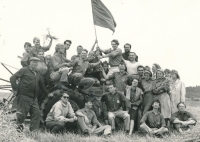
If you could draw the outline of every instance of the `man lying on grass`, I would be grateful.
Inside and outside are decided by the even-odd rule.
[[[165,120],[163,116],[159,111],[160,105],[160,104],[159,100],[155,100],[153,103],[153,110],[151,111],[146,112],[142,118],[140,122],[141,122],[140,128],[145,134],[146,132],[148,136],[162,136],[162,134],[168,132],[168,128],[167,130]]]
[[[78,117],[78,125],[79,133],[81,133],[86,136],[91,135],[93,134],[98,135],[103,133],[104,136],[110,136],[111,134],[111,126],[107,125],[102,126],[99,121],[98,122],[95,112],[91,110],[92,108],[92,99],[86,96],[85,99],[85,106],[84,108],[77,111],[76,113]]]
[[[173,114],[172,113],[171,122],[173,126],[173,128],[175,128],[178,132],[182,133],[184,131],[182,130],[190,131],[196,123],[197,121],[194,117],[190,112],[185,111],[186,107],[186,105],[182,102],[181,102],[177,104],[178,111]]]
[[[76,123],[74,122],[78,119],[77,118],[75,115],[74,110],[73,110],[71,105],[69,101],[69,95],[67,93],[63,92],[61,98],[58,102],[54,104],[47,116],[46,121],[46,127],[51,130],[49,131],[52,133],[58,133],[65,129],[65,128],[68,129],[76,127]]]

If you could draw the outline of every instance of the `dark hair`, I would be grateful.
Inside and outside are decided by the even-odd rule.
[[[157,68],[155,69],[161,69],[160,65],[156,63],[152,64]]]
[[[161,104],[159,100],[157,99],[155,100],[154,100],[152,104],[157,103],[159,103],[160,108],[161,106]]]
[[[130,50],[131,48],[131,44],[127,43],[124,45],[124,49],[126,44],[127,45],[130,46]]]
[[[82,52],[84,51],[88,53],[88,50],[87,49],[83,49]]]
[[[32,46],[31,43],[27,42],[25,42],[24,47],[26,46],[31,47]]]
[[[115,88],[116,88],[113,83],[106,85],[105,88],[106,92],[108,92],[109,85],[110,87],[111,85]]]
[[[115,39],[114,39],[110,42],[114,42],[118,45],[119,45],[119,41]]]
[[[139,68],[143,68],[143,69],[145,68],[141,65],[140,64],[137,68],[137,72]]]
[[[180,79],[180,77],[177,71],[175,70],[173,70],[170,72],[176,74],[177,79]]]
[[[135,76],[133,75],[129,76],[127,82],[127,83],[130,87],[132,85],[132,81],[135,79],[138,80],[139,83],[139,76],[135,74]]]
[[[68,43],[69,41],[70,45],[72,44],[71,40],[65,40],[64,43],[65,45],[67,41]]]
[[[87,95],[87,96],[84,97],[84,101],[85,103],[92,102],[93,102],[93,99]]]
[[[186,104],[184,102],[180,102],[177,104],[177,108],[178,108],[180,104],[184,104],[185,108],[186,108]]]
[[[109,63],[107,61],[103,61],[105,62],[102,62],[102,67],[105,63],[108,67],[109,65]]]
[[[144,69],[148,68],[150,72],[150,68],[147,64],[144,68],[146,68]]]
[[[44,50],[43,49],[39,49],[38,52],[39,54],[39,52],[43,52],[44,54]]]
[[[164,73],[170,73],[172,72],[168,69],[166,69],[165,68]]]

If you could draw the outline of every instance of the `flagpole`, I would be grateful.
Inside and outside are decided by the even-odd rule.
[[[94,22],[93,9],[93,3],[92,5],[93,0],[91,0],[92,13],[93,21],[94,28],[96,40],[97,40],[97,35],[96,28]],[[98,47],[98,43],[97,41],[97,45]]]

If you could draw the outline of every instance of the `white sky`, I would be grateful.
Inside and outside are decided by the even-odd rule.
[[[102,0],[102,1],[112,13],[117,24],[116,31],[113,36],[111,30],[99,27],[96,27],[99,44],[102,49],[111,48],[110,41],[113,39],[118,39],[120,43],[120,47],[122,50],[125,43],[130,43],[132,46],[132,51],[135,51],[139,57],[139,62],[144,65],[152,66],[153,63],[158,63],[163,68],[176,69],[187,86],[191,86],[200,85],[200,67],[198,66],[200,59],[199,53],[200,41],[200,0],[152,0]],[[47,33],[46,29],[49,28],[50,30],[60,40],[54,41],[50,50],[46,54],[52,54],[55,49],[55,44],[60,43],[67,39],[72,40],[72,45],[68,52],[68,58],[77,53],[76,52],[76,47],[80,45],[89,50],[94,43],[95,37],[93,22],[92,18],[91,1],[89,0],[43,0],[0,0],[0,62],[1,62],[20,68],[20,60],[16,57],[23,54],[24,50],[23,46],[26,41],[32,43],[33,37],[38,36],[41,40],[41,44],[43,44],[43,36]],[[0,68],[0,78],[9,79],[10,75],[1,65]],[[2,83],[0,80],[0,86]]]

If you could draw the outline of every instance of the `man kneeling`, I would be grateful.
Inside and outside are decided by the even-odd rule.
[[[47,116],[46,121],[46,125],[49,130],[50,128],[51,133],[58,133],[66,128],[68,128],[67,129],[76,127],[76,123],[75,122],[77,119],[70,103],[68,100],[69,100],[69,96],[66,92],[62,93],[61,100],[54,104]]]
[[[178,111],[173,114],[172,115],[171,119],[171,123],[173,123],[173,128],[175,128],[178,132],[182,133],[184,129],[185,130],[190,131],[196,123],[197,122],[193,115],[189,112],[185,111],[186,107],[186,105],[182,102],[181,102],[177,104]]]
[[[153,110],[151,111],[146,112],[142,118],[140,122],[141,123],[140,128],[140,129],[146,133],[150,136],[154,136],[153,135],[157,136],[161,136],[163,133],[168,132],[168,128],[167,130],[165,120],[163,116],[159,111],[160,105],[160,104],[159,100],[155,100],[152,106],[153,106]]]
[[[86,136],[88,135],[95,134],[97,135],[102,134],[105,136],[110,136],[111,134],[111,126],[107,125],[102,126],[97,119],[96,114],[91,110],[92,108],[92,104],[93,106],[92,102],[91,98],[90,98],[86,96],[85,99],[85,106],[84,108],[77,111],[76,113],[78,117],[78,124],[79,132]]]

